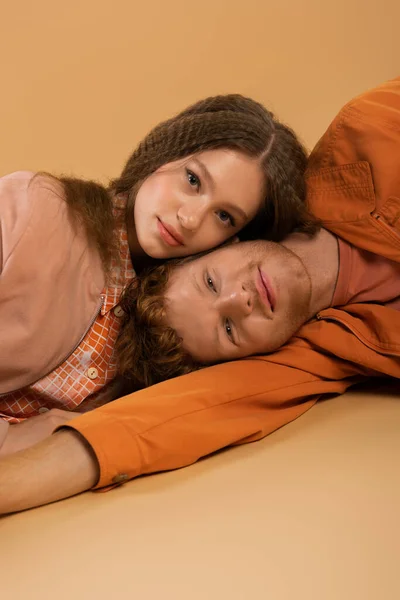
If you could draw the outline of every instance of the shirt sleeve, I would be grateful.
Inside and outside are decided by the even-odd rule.
[[[97,488],[125,481],[140,475],[173,469],[189,465],[201,458],[225,447],[258,440],[306,412],[322,394],[342,393],[355,380],[356,368],[344,361],[336,361],[332,374],[332,360],[302,342],[301,352],[295,343],[273,355],[217,365],[136,392],[75,419],[67,425],[79,432],[93,449],[99,463],[100,475]]]

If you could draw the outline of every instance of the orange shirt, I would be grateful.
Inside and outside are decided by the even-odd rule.
[[[339,274],[331,306],[344,306],[348,304],[371,302],[383,304],[396,310],[400,310],[400,263],[356,247],[338,237],[339,255]]]

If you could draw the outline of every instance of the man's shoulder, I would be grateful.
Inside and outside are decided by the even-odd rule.
[[[378,86],[370,89],[357,96],[347,103],[340,112],[339,115],[342,119],[367,121],[371,121],[375,123],[379,122],[381,126],[397,129],[400,129],[400,120],[397,113],[400,109],[400,76]]]
[[[398,262],[400,249],[398,212],[400,208],[399,194],[400,184],[399,154],[400,140],[400,77],[356,97],[344,106],[315,147],[310,157],[306,176],[307,184],[307,199],[310,210],[319,218],[327,229],[358,247]]]
[[[384,152],[389,142],[387,135],[387,131],[400,131],[400,77],[384,83],[377,87],[368,90],[349,101],[340,110],[314,148],[309,158],[308,169],[308,174],[311,175],[322,168],[336,168],[342,165],[350,165],[361,160],[373,163],[377,160],[374,149],[375,142],[385,143]],[[398,139],[393,140],[398,143]]]

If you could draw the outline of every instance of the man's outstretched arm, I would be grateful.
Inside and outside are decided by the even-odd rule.
[[[75,418],[65,424],[52,436],[31,447],[0,460],[0,513],[12,512],[48,503],[77,494],[91,488],[102,488],[118,484],[141,475],[185,467],[222,448],[259,439],[298,417],[309,409],[321,395],[344,392],[357,374],[357,368],[344,361],[336,360],[333,380],[331,364],[324,355],[302,340],[298,340],[265,359],[260,357],[215,366],[141,390]]]
[[[4,458],[0,460],[0,514],[4,514],[22,510],[48,503],[80,493],[93,487],[97,482],[99,475],[98,461],[90,447],[81,435],[72,430],[62,430],[32,447]]]

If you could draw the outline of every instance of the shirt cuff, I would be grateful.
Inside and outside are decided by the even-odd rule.
[[[103,488],[107,486],[115,487],[139,475],[141,471],[141,460],[137,442],[120,417],[116,420],[108,414],[104,414],[100,411],[91,411],[56,429],[55,431],[62,429],[72,429],[78,432],[86,441],[92,449],[98,461],[100,474],[98,482],[93,489]]]

